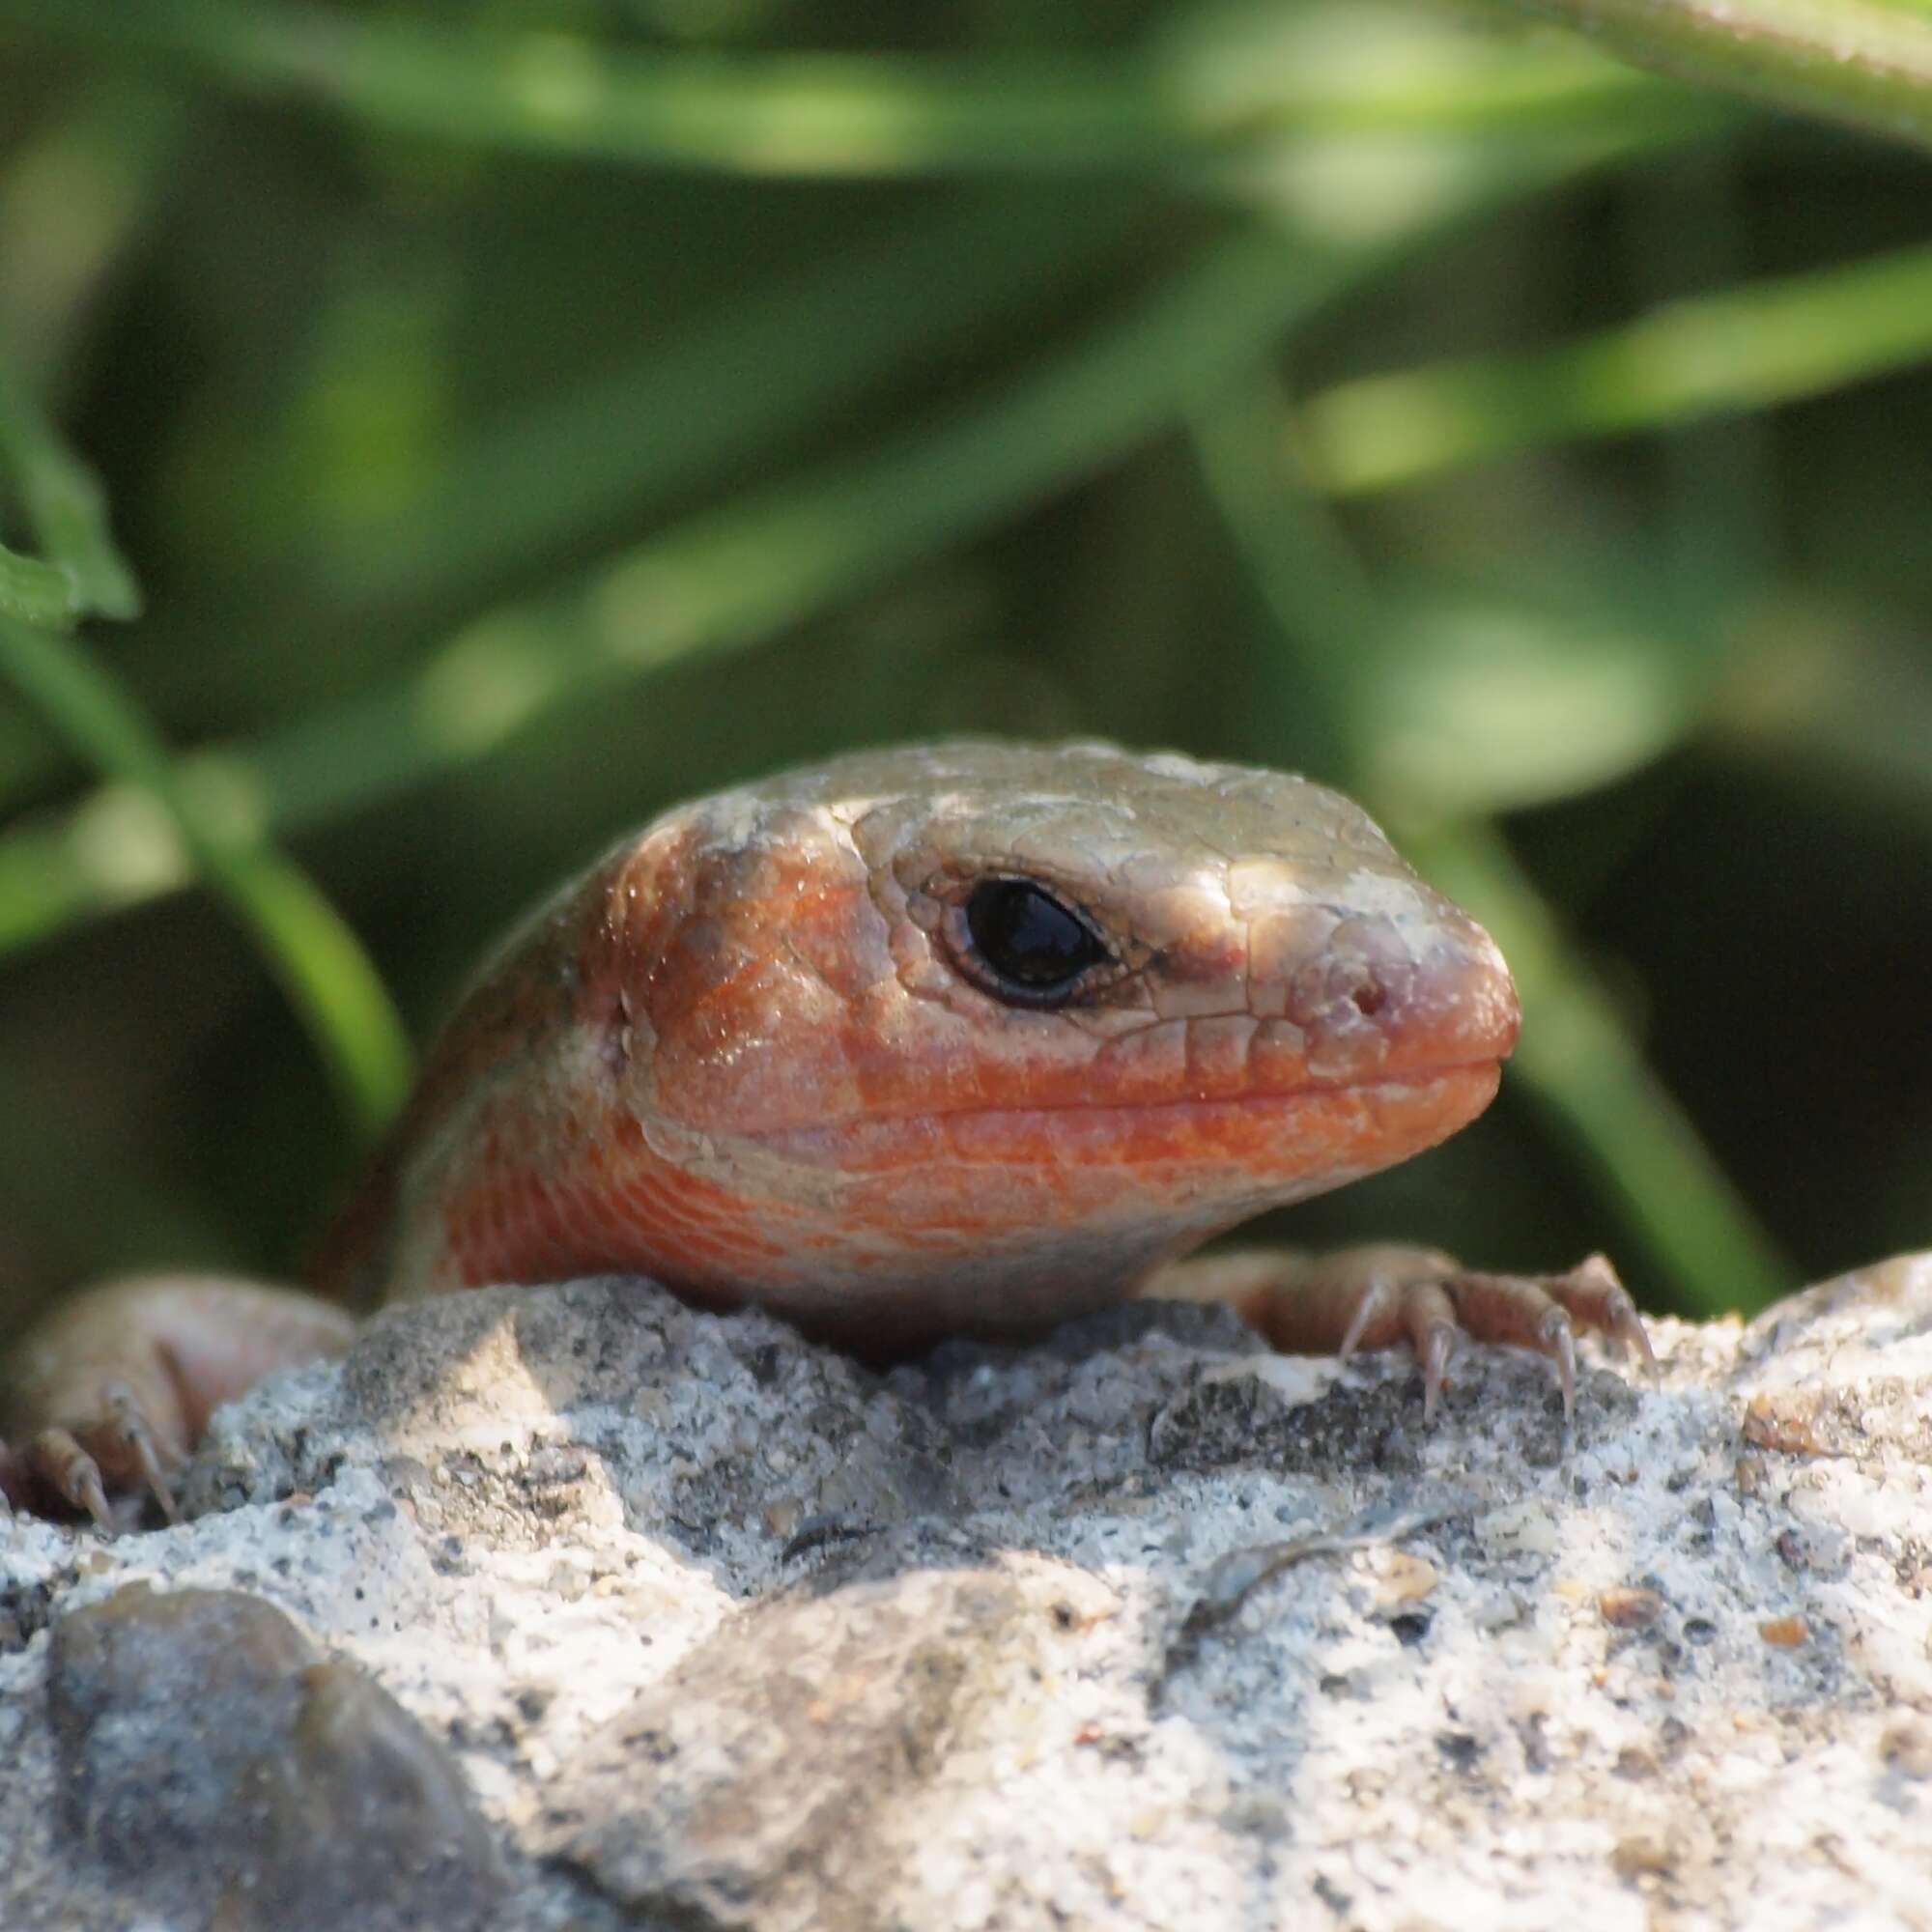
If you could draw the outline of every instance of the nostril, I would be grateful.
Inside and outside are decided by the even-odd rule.
[[[1386,1005],[1388,996],[1385,987],[1378,981],[1371,980],[1359,983],[1352,991],[1350,997],[1355,1008],[1364,1017],[1373,1018],[1382,1011]]]

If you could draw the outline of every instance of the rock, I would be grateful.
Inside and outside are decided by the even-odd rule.
[[[432,1922],[452,1932],[486,1924],[502,1888],[497,1854],[450,1755],[391,1696],[349,1665],[327,1660],[280,1609],[238,1591],[183,1589],[159,1594],[138,1581],[52,1624],[46,1695],[57,1747],[60,1848],[83,1865],[90,1861],[142,1912],[180,1921],[289,1932],[338,1927],[404,1928]]]
[[[1926,1924],[1932,1784],[1932,1257],[1912,1257],[1812,1289],[1748,1326],[1657,1323],[1661,1385],[1587,1369],[1571,1435],[1540,1361],[1472,1350],[1431,1431],[1406,1359],[1283,1365],[1214,1310],[1122,1308],[1020,1352],[960,1346],[878,1378],[762,1319],[700,1316],[638,1281],[456,1296],[384,1316],[346,1360],[284,1378],[220,1415],[188,1481],[192,1521],[111,1544],[35,1522],[0,1534],[0,1926],[99,1928],[232,1924],[923,1928],[1548,1925],[1591,1932],[1661,1918],[1767,1928]]]
[[[895,1556],[882,1554],[836,1587],[788,1590],[729,1623],[596,1734],[545,1792],[546,1845],[625,1907],[685,1926],[832,1928],[871,1924],[905,1864],[925,1855],[942,1830],[930,1814],[942,1794],[1040,1690],[1079,1662],[1083,1630],[1112,1603],[1086,1574],[1063,1565],[900,1569]]]

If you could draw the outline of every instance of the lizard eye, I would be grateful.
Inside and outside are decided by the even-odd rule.
[[[948,937],[962,971],[984,990],[1010,1004],[1038,1007],[1059,1006],[1074,996],[1094,968],[1113,962],[1112,952],[1088,919],[1050,890],[1028,878],[1005,876],[981,879],[957,910]]]

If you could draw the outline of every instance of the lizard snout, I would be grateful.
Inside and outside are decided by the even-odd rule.
[[[1500,953],[1484,929],[1444,901],[1435,901],[1423,918],[1384,910],[1348,915],[1333,923],[1319,948],[1283,979],[1281,1016],[1302,1034],[1307,1073],[1317,1083],[1388,1079],[1496,1063],[1508,1056],[1516,1041],[1520,1016],[1515,985]]]

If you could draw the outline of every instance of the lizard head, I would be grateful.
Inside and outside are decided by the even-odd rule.
[[[1519,1019],[1503,958],[1478,924],[1418,878],[1357,806],[1317,783],[1272,772],[1082,744],[1029,746],[964,741],[849,756],[689,806],[652,828],[608,867],[582,983],[606,1117],[656,1180],[636,1186],[638,1221],[661,1224],[634,1258],[688,1289],[762,1302],[849,1345],[889,1349],[952,1331],[1013,1332],[1117,1297],[1134,1277],[1236,1222],[1399,1162],[1467,1123],[1492,1098]]]

